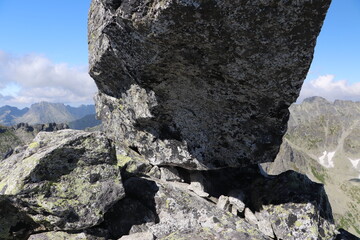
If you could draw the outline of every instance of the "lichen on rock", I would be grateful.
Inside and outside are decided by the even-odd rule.
[[[30,216],[32,220],[48,229],[79,230],[93,226],[101,222],[104,214],[114,203],[124,197],[124,191],[122,186],[120,172],[116,162],[115,150],[110,141],[102,134],[97,132],[92,133],[70,130],[65,130],[54,133],[42,132],[38,134],[34,141],[38,143],[35,153],[31,144],[24,152],[14,155],[0,163],[0,192],[14,203],[17,207]]]

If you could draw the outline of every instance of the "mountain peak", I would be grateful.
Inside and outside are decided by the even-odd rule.
[[[314,97],[310,97],[303,100],[303,103],[316,103],[314,102],[323,103],[330,104],[330,102],[326,99],[322,97],[318,96],[312,96]]]

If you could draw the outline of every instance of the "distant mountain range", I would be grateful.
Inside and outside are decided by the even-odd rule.
[[[290,112],[290,118],[288,124],[288,129],[283,139],[279,154],[273,163],[268,164],[264,164],[266,171],[270,174],[278,174],[287,170],[294,170],[306,174],[314,181],[324,184],[328,196],[332,207],[335,220],[338,226],[343,228],[351,232],[356,235],[360,235],[360,119],[360,102],[345,101],[337,100],[332,103],[321,97],[312,97],[304,100],[302,104],[294,104],[289,108]]]
[[[18,108],[6,105],[7,106],[0,107],[0,125],[9,126],[14,125],[15,123],[15,119],[20,117],[22,116],[29,111],[29,108],[18,109]]]
[[[30,108],[19,109],[15,107],[7,106],[0,107],[0,125],[8,126],[12,126],[19,123],[37,124],[56,123],[67,123],[71,127],[78,129],[84,129],[88,127],[92,127],[102,123],[95,118],[95,105],[82,105],[78,107],[74,107],[61,103],[57,103],[41,102],[39,103],[32,104]]]

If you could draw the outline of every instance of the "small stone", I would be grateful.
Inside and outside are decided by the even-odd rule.
[[[188,189],[192,191],[196,194],[201,197],[205,197],[204,198],[209,196],[209,194],[207,193],[202,190],[200,190],[204,187],[198,182],[193,182],[189,185]]]
[[[176,168],[172,167],[162,167],[160,168],[161,176],[161,180],[168,181],[175,181],[182,182],[183,180],[181,178],[179,173]]]
[[[159,179],[161,178],[161,172],[159,167],[157,166],[153,166],[149,172],[148,175],[151,177]]]
[[[30,240],[89,240],[94,238],[87,237],[85,233],[80,233],[74,234],[63,232],[44,232],[46,233],[41,233],[32,235],[27,239]]]
[[[245,207],[245,205],[240,199],[230,196],[229,199],[230,204],[231,204],[233,209],[238,209],[236,210],[240,212],[240,213],[244,211]]]
[[[188,189],[192,191],[198,195],[198,196],[203,197],[208,197],[209,195],[209,194],[205,192],[205,188],[204,186],[205,180],[202,174],[197,172],[190,175],[191,182],[189,186],[188,185]]]
[[[244,211],[245,219],[252,224],[256,225],[258,224],[258,220],[255,215],[249,208],[245,208],[245,213]]]
[[[222,195],[221,195],[218,200],[217,205],[217,207],[223,210],[228,211],[230,206],[229,199],[229,197]]]
[[[119,240],[153,240],[155,239],[152,233],[148,232],[144,232],[142,233],[136,233],[129,235],[122,236]]]
[[[270,237],[273,238],[274,238],[274,234],[271,223],[265,219],[260,219],[257,224],[260,231],[265,234],[265,235]]]
[[[231,212],[232,214],[237,216],[239,211],[240,212],[242,212],[238,210],[235,206],[231,206]]]

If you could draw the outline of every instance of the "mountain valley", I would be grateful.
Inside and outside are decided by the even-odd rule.
[[[274,162],[267,164],[262,164],[269,174],[279,174],[288,170],[294,170],[305,174],[314,181],[324,184],[328,196],[332,207],[335,220],[339,226],[355,234],[360,235],[360,119],[360,102],[337,100],[332,103],[321,97],[312,97],[304,100],[302,104],[294,104],[289,108],[290,112],[290,118],[288,124],[288,129],[285,135],[279,152]]]
[[[26,123],[32,125],[36,124],[59,123],[57,124],[64,123],[68,124],[71,128],[78,129],[82,130],[89,127],[93,127],[100,124],[102,121],[97,120],[95,116],[95,105],[82,105],[78,107],[74,107],[60,103],[41,102],[33,104],[28,108],[19,109],[15,107],[7,106],[0,107],[0,125],[7,126],[13,126],[20,123]]]

